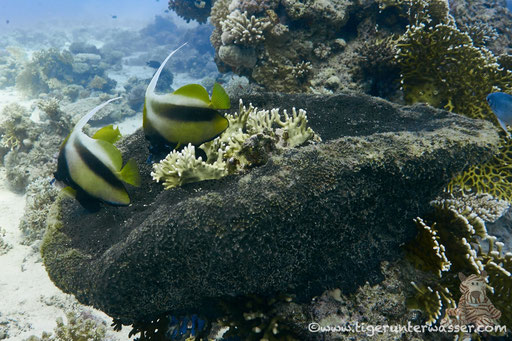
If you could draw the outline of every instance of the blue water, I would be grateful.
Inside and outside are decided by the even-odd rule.
[[[74,24],[109,25],[113,26],[118,25],[129,26],[138,25],[143,25],[153,18],[157,14],[163,14],[167,8],[168,4],[166,0],[116,0],[112,1],[92,0],[83,1],[78,0],[0,0],[0,30],[7,27],[22,28],[43,27],[49,25],[63,25]]]
[[[506,0],[506,5],[509,10],[512,11],[512,0]]]

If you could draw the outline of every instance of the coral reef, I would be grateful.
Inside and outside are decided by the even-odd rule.
[[[33,129],[34,123],[30,120],[30,116],[25,108],[15,103],[6,106],[2,112],[2,122],[0,126],[1,145],[11,151],[16,151],[30,148],[33,139],[37,137]]]
[[[492,289],[488,296],[490,300],[502,314],[499,324],[506,325],[509,329],[512,324],[512,309],[508,303],[512,297],[512,253],[506,253],[503,249],[503,243],[497,241],[496,237],[488,235],[485,223],[493,221],[504,213],[507,208],[508,204],[486,195],[475,195],[468,197],[459,191],[458,196],[450,196],[446,199],[440,198],[433,202],[436,211],[428,218],[434,223],[428,224],[421,219],[416,220],[419,231],[418,237],[407,246],[408,257],[419,269],[436,274],[428,282],[414,285],[417,290],[416,295],[409,297],[409,307],[423,310],[429,317],[428,322],[432,323],[441,318],[442,308],[455,308],[455,295],[458,291],[459,283],[455,274],[460,272],[468,274],[478,274],[486,272],[489,276],[488,285]]]
[[[268,90],[276,90],[290,92],[308,91],[309,81],[314,75],[310,70],[315,69],[333,52],[341,52],[335,42],[337,29],[346,24],[349,17],[348,10],[351,6],[350,1],[338,0],[330,2],[312,1],[305,3],[298,1],[281,1],[279,6],[279,1],[269,0],[219,0],[214,3],[211,13],[211,20],[215,28],[210,39],[216,50],[216,61],[221,71],[232,70],[238,74],[249,76]],[[305,28],[299,24],[303,22],[318,22],[323,24]],[[326,30],[327,25],[333,30]],[[337,73],[332,69],[332,74]]]
[[[443,107],[451,111],[474,118],[487,119],[496,122],[495,117],[485,100],[488,94],[495,91],[512,89],[512,74],[500,68],[495,57],[487,50],[475,47],[469,35],[458,30],[453,24],[441,24],[431,28],[426,28],[422,26],[414,26],[407,30],[399,42],[398,61],[403,76],[401,80],[405,98],[408,103],[425,102],[436,107]]]
[[[49,212],[51,206],[56,199],[59,192],[57,188],[50,183],[51,179],[49,178],[40,178],[35,180],[26,187],[26,201],[25,210],[19,224],[19,229],[23,232],[24,244],[28,245],[37,240],[41,240],[46,228],[46,218]]]
[[[11,249],[12,249],[12,245],[4,241],[5,233],[6,233],[4,229],[2,228],[0,228],[0,256],[5,254],[6,253]]]
[[[196,158],[195,149],[191,144],[180,151],[173,151],[162,161],[153,165],[153,171],[151,175],[155,181],[162,182],[166,189],[172,188],[187,183],[220,178],[252,166],[264,164],[272,151],[296,147],[304,144],[308,141],[314,143],[322,140],[307,125],[308,121],[305,110],[292,108],[292,115],[288,115],[287,110],[283,111],[282,118],[279,109],[265,110],[259,110],[251,105],[246,108],[240,98],[238,113],[226,116],[229,122],[229,127],[217,138],[200,146],[206,154],[207,160],[203,161],[201,157]]]
[[[375,84],[375,78],[380,83],[392,84],[399,74],[396,66],[386,73],[394,75],[389,80],[384,74],[385,67],[394,59],[393,48],[388,49],[380,42],[392,40],[393,35],[404,33],[407,25],[423,24],[432,27],[440,23],[449,23],[448,5],[445,0],[426,1],[422,0],[386,0],[356,1],[336,0],[330,1],[310,0],[306,1],[290,0],[219,0],[214,3],[211,13],[211,20],[215,28],[210,39],[216,50],[216,61],[221,72],[230,71],[247,76],[266,89],[287,92],[302,92],[329,93],[348,90],[379,94],[375,87],[386,89],[386,84]],[[371,68],[379,68],[381,76],[366,78],[365,75],[372,75]],[[367,60],[373,60],[373,65],[365,65]],[[381,49],[373,49],[374,44],[379,45]],[[391,86],[395,93],[399,89],[395,86]],[[396,95],[389,90],[390,97]],[[387,53],[381,55],[383,48]]]
[[[93,317],[88,316],[82,312],[79,314],[71,311],[66,314],[67,323],[64,323],[63,318],[57,318],[57,325],[54,330],[54,335],[51,333],[43,332],[42,337],[32,336],[24,341],[104,341],[106,334],[106,326],[100,322],[96,321]]]
[[[221,20],[222,32],[221,38],[223,45],[235,44],[245,46],[253,46],[265,40],[264,31],[271,25],[267,18],[261,19],[257,19],[254,15],[249,18],[247,16],[247,12],[240,12],[239,10],[235,10],[228,15],[225,20]]]
[[[512,18],[512,13],[503,5],[504,1],[500,0],[450,0],[450,12],[454,17],[458,26],[462,28],[474,25],[483,26],[484,31],[492,32],[496,31],[498,34],[495,39],[489,40],[486,45],[495,55],[506,54],[510,54],[512,47],[512,29],[510,25]]]
[[[33,54],[31,61],[25,64],[23,70],[16,76],[16,87],[28,95],[35,97],[42,93],[58,93],[67,86],[72,85],[79,85],[84,87],[88,87],[93,90],[100,90],[104,92],[108,92],[115,88],[116,82],[105,75],[106,65],[102,64],[100,55],[91,53],[80,53],[74,54],[67,50],[60,51],[54,48],[38,51]]]
[[[40,110],[41,122],[36,123],[30,119],[30,113],[24,108],[16,104],[7,105],[3,110],[4,121],[0,125],[0,131],[5,148],[3,158],[3,163],[6,169],[7,180],[11,188],[18,192],[23,192],[26,186],[34,180],[52,175],[55,160],[54,156],[58,151],[61,144],[72,128],[72,118],[64,111],[60,109],[59,101],[53,98],[37,102]]]
[[[425,20],[409,27],[399,39],[398,43],[397,62],[400,68],[402,88],[406,102],[411,103],[422,102],[473,118],[486,119],[497,125],[497,121],[485,99],[488,94],[495,91],[512,91],[512,72],[500,66],[496,57],[484,47],[479,47],[483,42],[480,36],[475,43],[468,32],[464,32],[458,29],[448,16],[446,21],[434,26],[428,25]],[[447,186],[449,191],[460,189],[482,193],[488,193],[500,199],[512,200],[512,184],[508,176],[509,160],[512,144],[504,138],[500,143],[500,153],[486,163],[474,166],[458,176]]]
[[[50,277],[62,291],[74,294],[80,302],[91,304],[128,325],[138,321],[150,321],[169,312],[178,315],[199,312],[208,316],[214,298],[252,294],[272,296],[279,292],[292,292],[299,302],[334,286],[350,291],[367,281],[372,284],[382,279],[380,261],[401,257],[400,245],[414,236],[413,217],[429,209],[429,203],[457,172],[468,165],[490,157],[495,151],[499,136],[490,122],[470,119],[426,106],[403,107],[369,96],[340,94],[333,96],[263,94],[245,99],[259,106],[264,102],[268,108],[297,106],[307,110],[309,126],[322,137],[324,142],[287,150],[280,154],[273,154],[263,166],[217,180],[185,185],[167,190],[152,180],[150,173],[152,166],[147,163],[147,145],[142,130],[126,138],[119,145],[120,152],[136,159],[142,175],[141,187],[129,189],[132,205],[120,208],[106,207],[94,215],[89,214],[73,200],[59,200],[52,207],[41,249],[44,263]],[[253,145],[259,148],[257,138]]]
[[[26,55],[22,48],[12,46],[5,48],[5,51],[0,52],[0,88],[2,88],[15,85],[15,82],[18,70],[21,66],[26,60]]]
[[[201,157],[196,158],[195,153],[195,147],[190,144],[181,151],[173,151],[163,160],[153,166],[153,171],[151,175],[155,181],[162,182],[166,189],[172,188],[183,184],[213,179],[218,179],[228,174],[226,164],[223,160],[223,154],[220,150],[218,159],[213,162],[211,161],[208,163],[204,162]]]
[[[206,23],[208,17],[209,17],[212,4],[212,0],[169,0],[169,9],[174,10],[177,14],[188,22],[191,20],[195,20],[200,23]]]

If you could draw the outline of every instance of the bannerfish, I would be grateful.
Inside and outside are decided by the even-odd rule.
[[[121,97],[117,97],[98,106],[80,119],[63,143],[59,151],[57,169],[54,175],[56,180],[65,184],[64,192],[75,197],[83,207],[92,211],[99,209],[99,202],[122,206],[130,205],[130,199],[123,182],[136,186],[140,185],[140,177],[135,160],[131,159],[122,168],[122,156],[119,150],[112,144],[120,138],[119,128],[114,129],[112,125],[107,126],[97,131],[92,138],[86,135],[82,130],[85,125],[92,117],[96,113],[111,102]]]
[[[112,15],[112,19],[117,19],[117,15]]]
[[[496,92],[488,95],[486,99],[489,105],[496,116],[500,125],[507,134],[509,137],[510,135],[507,129],[507,125],[512,125],[512,95],[502,92]]]
[[[177,149],[190,143],[197,146],[213,139],[220,135],[229,125],[228,120],[216,110],[230,108],[230,98],[220,84],[214,83],[211,99],[205,88],[198,84],[188,84],[171,93],[165,94],[155,94],[155,88],[164,67],[168,61],[185,43],[167,56],[155,73],[146,91],[143,113],[143,128],[146,138],[150,143],[150,151],[153,156],[161,156],[162,151],[168,151],[164,156],[173,149]]]

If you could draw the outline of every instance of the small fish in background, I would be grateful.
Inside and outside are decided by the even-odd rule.
[[[166,13],[169,13],[169,10],[167,9],[163,11]]]
[[[117,15],[112,15],[112,19],[117,19]]]
[[[9,24],[10,22],[10,20],[8,18],[6,21],[6,24]]]
[[[151,61],[146,62],[146,65],[152,68],[157,69],[161,66],[161,63],[157,61],[153,60],[149,60]]]
[[[173,54],[183,47],[186,43],[168,55],[154,75],[146,91],[143,113],[143,128],[146,138],[150,143],[150,154],[157,160],[166,156],[172,149],[177,149],[190,143],[196,146],[213,139],[220,135],[228,127],[229,123],[227,119],[216,110],[220,109],[230,109],[230,98],[219,83],[214,83],[211,99],[205,88],[198,84],[190,84],[183,86],[172,93],[164,94],[155,93],[156,85],[164,67]]]
[[[510,135],[507,129],[507,125],[512,125],[512,95],[502,92],[496,92],[488,95],[486,99],[493,112],[496,116],[500,125],[507,134],[509,137]]]
[[[130,199],[123,182],[136,186],[140,185],[140,177],[136,163],[132,158],[122,168],[122,156],[119,150],[112,144],[120,138],[119,128],[114,129],[112,125],[107,126],[97,131],[92,138],[86,135],[82,130],[85,125],[92,117],[96,113],[109,103],[121,97],[117,97],[98,106],[81,118],[61,146],[58,158],[57,171],[53,174],[56,180],[68,186],[63,189],[64,192],[76,198],[82,206],[90,211],[95,211],[99,209],[99,201],[112,205],[125,206],[130,204]]]

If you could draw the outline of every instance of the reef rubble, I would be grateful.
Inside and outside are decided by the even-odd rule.
[[[142,187],[129,189],[133,204],[127,207],[105,207],[97,213],[89,213],[73,200],[59,199],[51,209],[42,248],[43,260],[50,277],[64,292],[75,295],[80,302],[100,309],[126,324],[154,319],[165,313],[210,312],[219,298],[253,294],[267,296],[283,293],[293,293],[298,300],[307,300],[329,288],[339,288],[344,292],[354,291],[363,284],[382,281],[381,262],[401,257],[400,246],[415,236],[414,218],[429,211],[429,204],[458,172],[473,164],[487,160],[498,150],[498,133],[490,122],[471,119],[423,105],[405,107],[365,95],[286,95],[269,93],[244,97],[244,101],[263,108],[302,108],[306,110],[311,128],[322,137],[323,142],[272,155],[266,164],[241,174],[165,190],[150,178],[151,165],[147,164],[147,144],[140,130],[120,143],[122,154],[137,159],[142,175]]]

